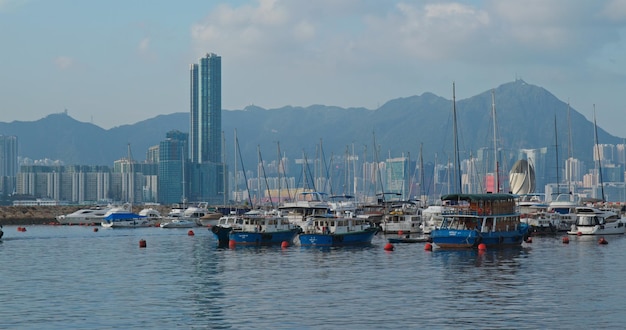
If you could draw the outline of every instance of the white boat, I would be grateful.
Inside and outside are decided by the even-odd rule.
[[[102,220],[105,215],[111,208],[111,205],[106,207],[96,207],[85,209],[81,209],[69,214],[61,215],[57,216],[56,219],[60,224],[65,225],[75,225],[84,224],[86,225],[99,224]]]
[[[436,229],[442,224],[443,218],[444,207],[440,205],[429,205],[426,209],[422,210],[422,230],[423,234],[430,234],[432,230]]]
[[[569,194],[560,194],[548,204],[548,212],[554,212],[559,214],[560,223],[557,229],[559,231],[569,231],[571,227],[576,221],[576,208],[582,206],[582,204],[579,197],[575,195]]]
[[[626,231],[626,223],[620,215],[610,210],[604,210],[592,207],[576,207],[576,222],[572,225],[568,234],[573,235],[607,235],[624,234]]]
[[[219,212],[211,211],[210,210],[202,216],[196,219],[196,223],[198,226],[209,227],[217,225],[219,221],[223,216],[223,214]]]
[[[422,232],[422,209],[416,204],[407,202],[400,205],[393,206],[391,211],[384,214],[382,221],[380,222],[380,226],[383,233],[397,233],[402,232],[406,234]]]
[[[282,214],[288,218],[290,222],[298,226],[303,226],[307,223],[307,218],[312,216],[330,214],[331,212],[331,206],[328,201],[325,193],[317,192],[301,192],[296,195],[294,200],[289,202],[284,202],[279,208]]]
[[[163,228],[192,228],[197,226],[196,222],[194,220],[182,218],[170,218],[161,223],[160,222],[160,227]]]
[[[144,216],[148,219],[156,223],[161,221],[163,217],[161,215],[159,211],[153,208],[143,208],[139,213],[140,216]]]

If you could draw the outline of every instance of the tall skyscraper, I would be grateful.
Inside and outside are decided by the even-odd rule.
[[[18,170],[18,161],[17,136],[8,136],[0,135],[0,194],[9,194],[13,192],[15,188],[15,183]]]
[[[190,126],[190,135],[191,161],[196,164],[210,162],[217,163],[221,163],[221,57],[213,53],[209,53],[204,57],[200,59],[200,65],[192,64],[190,71]]]
[[[190,69],[190,136],[189,143],[191,164],[189,174],[189,199],[213,202],[223,201],[223,197],[226,192],[224,186],[225,179],[223,179],[226,168],[222,161],[221,94],[221,57],[213,53],[207,53],[205,57],[200,59],[200,64],[191,64]]]

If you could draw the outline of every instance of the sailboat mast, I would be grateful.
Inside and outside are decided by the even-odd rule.
[[[605,201],[605,197],[603,183],[601,164],[600,151],[599,149],[600,147],[598,143],[598,135],[597,130],[596,117],[595,104],[593,105],[594,117],[594,125],[595,145],[598,171],[600,188],[601,188],[601,198],[603,202]]]
[[[226,153],[225,140],[225,136],[224,131],[221,132],[222,138],[222,150],[224,150],[223,154],[222,155],[222,161],[223,165],[222,169],[223,175],[222,180],[223,178],[223,202],[224,208],[227,204],[227,190],[228,192],[227,185],[227,181],[226,160]]]
[[[132,210],[132,205],[134,202],[134,171],[132,158],[131,147],[130,143],[128,143],[127,148],[128,160],[129,166],[128,195],[128,199]]]
[[[557,197],[560,193],[560,192],[559,165],[558,139],[557,124],[557,120],[556,115],[555,113],[554,121],[555,141],[556,164],[556,172],[557,192]]]
[[[571,195],[573,193],[572,178],[573,170],[572,172],[573,151],[573,147],[571,129],[571,110],[569,100],[567,105],[568,107],[568,161],[569,165],[568,167],[569,169],[567,174],[568,186],[568,191]]]
[[[457,120],[456,106],[455,91],[455,84],[453,81],[453,118],[454,152],[454,165],[455,185],[456,193],[462,193],[461,176],[460,171],[459,148],[458,143]]]
[[[420,153],[419,158],[420,166],[419,171],[420,169],[420,189],[419,191],[420,195],[420,199],[425,195],[424,182],[425,181],[424,176],[423,154],[423,143],[421,143],[420,146]]]
[[[278,202],[280,205],[281,201],[282,192],[281,189],[281,181],[282,161],[281,156],[279,143],[277,140],[277,148],[278,168]]]
[[[493,132],[494,154],[494,185],[495,183],[494,190],[495,194],[500,192],[499,171],[498,155],[497,142],[497,124],[496,120],[495,97],[495,90],[492,89],[492,94],[491,92],[492,100],[492,106],[493,128]]]

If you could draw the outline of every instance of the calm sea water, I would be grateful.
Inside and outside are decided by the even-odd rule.
[[[624,328],[626,321],[626,237],[607,237],[609,245],[599,245],[596,238],[583,239],[572,236],[570,244],[564,245],[561,238],[537,238],[519,248],[484,252],[466,251],[424,251],[424,244],[395,244],[395,251],[385,252],[386,237],[377,235],[371,246],[355,248],[315,249],[293,246],[285,249],[237,247],[233,250],[217,248],[211,232],[204,228],[193,228],[195,236],[188,236],[188,229],[100,229],[96,232],[90,227],[68,226],[28,226],[26,232],[19,232],[15,226],[4,226],[5,235],[0,244],[0,329],[71,329],[104,328],[188,329],[199,328],[226,329],[323,329],[514,328],[518,329],[557,328]],[[140,239],[146,239],[147,248],[139,248]]]

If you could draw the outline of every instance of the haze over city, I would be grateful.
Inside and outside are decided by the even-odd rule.
[[[3,53],[0,63],[1,121],[28,121],[66,110],[74,118],[106,128],[132,123],[163,114],[189,111],[188,66],[209,51],[222,56],[222,107],[226,110],[238,110],[252,104],[266,108],[320,104],[374,109],[391,99],[431,92],[451,99],[451,85],[455,80],[457,101],[519,78],[546,88],[591,120],[595,103],[598,125],[615,135],[623,136],[625,103],[621,94],[626,89],[626,0],[577,2],[563,0],[537,1],[209,1],[192,0],[182,3],[171,1],[131,2],[123,1],[38,1],[0,0],[0,37]]]

